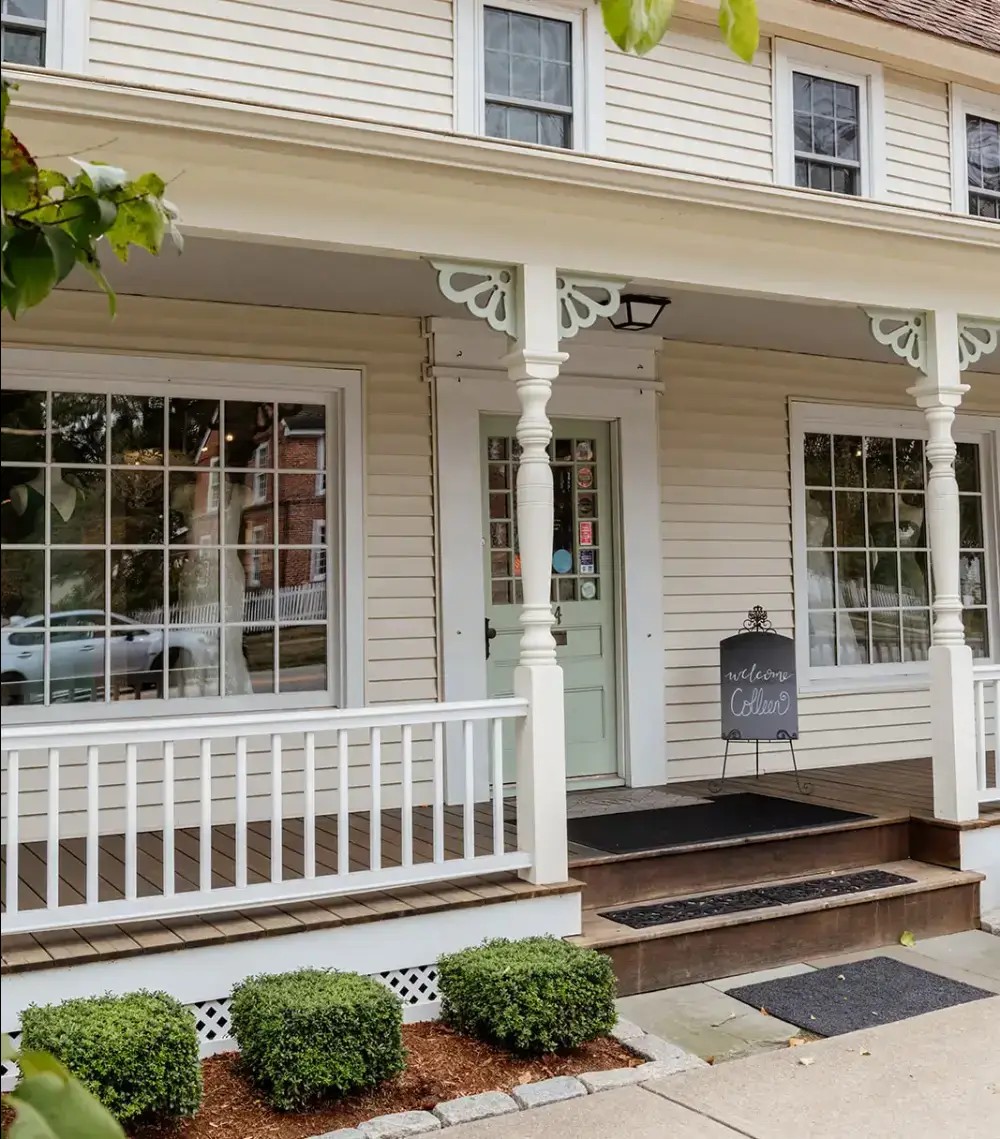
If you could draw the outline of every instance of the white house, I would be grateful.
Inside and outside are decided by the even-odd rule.
[[[765,34],[751,65],[729,55],[718,37],[715,0],[686,0],[664,44],[640,59],[612,47],[591,0],[26,0],[3,2],[3,72],[19,83],[10,119],[36,155],[88,155],[167,177],[188,239],[183,256],[136,257],[114,274],[120,315],[76,278],[15,324],[4,318],[2,477],[4,1031],[29,1000],[155,984],[198,1007],[206,1043],[225,1038],[225,997],[234,980],[266,966],[324,963],[381,975],[415,1006],[433,1000],[436,955],[491,935],[553,931],[612,949],[627,991],[693,975],[675,938],[671,968],[652,963],[664,941],[602,940],[602,904],[905,860],[913,883],[892,894],[915,931],[967,927],[1000,898],[1000,793],[996,765],[1000,632],[1000,15],[992,1],[894,0],[759,0]],[[567,844],[567,789],[705,787],[721,770],[719,646],[758,604],[796,645],[797,758],[823,800],[871,818],[753,842],[613,858]],[[787,745],[762,744],[763,790],[796,798]],[[855,898],[854,943],[892,936]],[[780,937],[759,936],[742,963],[781,960]],[[733,745],[728,775],[752,773],[753,751]],[[816,947],[843,943],[809,910]]]

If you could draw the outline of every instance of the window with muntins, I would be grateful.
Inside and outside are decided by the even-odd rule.
[[[2,0],[0,11],[0,26],[2,37],[2,62],[43,67],[46,61],[47,12],[48,0]]]
[[[931,637],[933,591],[926,512],[927,468],[923,439],[905,434],[857,434],[809,431],[801,435],[804,510],[803,537],[805,586],[808,627],[808,662],[811,668],[906,665],[927,660]],[[982,446],[972,442],[958,442],[956,470],[960,493],[960,579],[966,638],[977,658],[990,654],[985,517]]]
[[[800,187],[823,190],[858,196],[861,192],[860,101],[861,93],[858,85],[795,70],[793,74],[794,160],[795,184]]]
[[[485,133],[491,137],[566,148],[573,147],[573,30],[571,22],[487,6],[483,11]]]
[[[970,214],[977,217],[1000,220],[1000,121],[969,113],[966,117],[966,156],[968,187],[968,206]]]
[[[3,705],[101,704],[211,697],[298,697],[331,691],[332,594],[313,570],[327,565],[328,494],[317,494],[317,465],[331,449],[318,446],[335,423],[334,407],[312,399],[184,397],[174,388],[120,384],[115,392],[75,389],[69,383],[64,390],[4,389],[0,406],[0,538],[0,600],[3,658]],[[306,440],[286,427],[305,414],[316,428]]]

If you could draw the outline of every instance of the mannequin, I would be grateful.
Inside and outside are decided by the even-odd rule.
[[[45,539],[45,525],[44,506],[46,493],[44,468],[31,479],[10,489],[10,502],[17,516],[24,521],[16,541],[26,543],[43,543]],[[64,481],[60,468],[51,468],[49,495],[54,509],[52,521],[52,540],[58,542],[60,525],[69,524],[75,513],[81,496],[78,488]]]

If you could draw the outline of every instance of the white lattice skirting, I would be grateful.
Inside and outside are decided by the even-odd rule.
[[[437,987],[437,968],[432,964],[373,974],[373,978],[383,984],[395,994],[403,1006],[404,1019],[407,1023],[435,1019],[438,1014],[440,999]],[[224,1051],[236,1050],[237,1045],[230,1033],[230,999],[229,995],[193,1003],[188,1006],[194,1018],[203,1057]],[[17,1066],[4,1062],[0,1071],[3,1092],[10,1090],[17,1078]],[[20,1031],[13,1031],[9,1034],[16,1045],[20,1037]]]

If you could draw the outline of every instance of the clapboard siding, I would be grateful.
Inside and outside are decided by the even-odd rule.
[[[739,627],[750,606],[764,604],[778,631],[791,635],[794,629],[788,417],[788,401],[794,398],[884,407],[913,408],[906,391],[913,378],[909,368],[775,352],[670,343],[661,365],[665,386],[660,409],[660,453],[666,685],[665,706],[669,779],[701,778],[718,772],[722,752],[718,715],[718,642]],[[919,757],[929,754],[929,705],[926,691],[892,691],[807,696],[800,701],[802,736],[797,749],[809,766]],[[992,376],[974,376],[967,410],[1000,415],[1000,386]],[[746,746],[735,748],[730,771],[747,772],[752,758]],[[762,751],[771,765],[787,764],[787,749],[762,744]]]
[[[425,347],[418,320],[333,314],[121,296],[117,321],[109,322],[99,295],[60,291],[17,323],[4,322],[4,344],[152,354],[166,353],[359,368],[364,370],[366,481],[365,489],[366,703],[436,700],[439,691],[430,390],[421,378]],[[85,777],[83,754],[63,756],[64,837],[82,832]],[[118,756],[102,756],[101,829],[109,834],[122,827],[123,767]],[[44,835],[44,756],[22,757],[23,808],[37,813],[23,835]],[[154,748],[140,755],[140,826],[159,827],[162,798],[156,790],[160,759]],[[249,756],[251,818],[269,817],[268,744],[253,740]],[[198,792],[195,760],[179,749],[177,801],[183,826],[196,823]],[[231,743],[221,747],[213,761],[218,795],[216,822],[232,821],[228,800],[234,760]],[[283,753],[287,812],[297,811],[301,798],[301,750],[290,740]],[[383,784],[387,806],[398,800],[398,733],[386,733],[383,751]],[[358,738],[351,747],[352,809],[364,807],[368,774],[367,750]],[[429,742],[423,729],[415,733],[416,802],[429,801]],[[319,787],[330,787],[335,759],[330,740],[319,738],[316,743]]]
[[[452,129],[453,50],[452,4],[447,0],[412,0],[404,6],[369,0],[215,0],[209,5],[199,0],[91,0],[89,70],[102,78],[144,83],[224,97],[246,99],[324,113],[441,130]]]
[[[890,70],[885,73],[886,178],[888,196],[896,203],[948,211],[951,207],[951,181],[947,85]]]
[[[700,174],[765,182],[772,179],[770,44],[764,39],[751,67],[729,54],[714,27],[678,20],[663,43],[641,58],[625,54],[608,45],[606,64],[607,150],[613,157]]]

